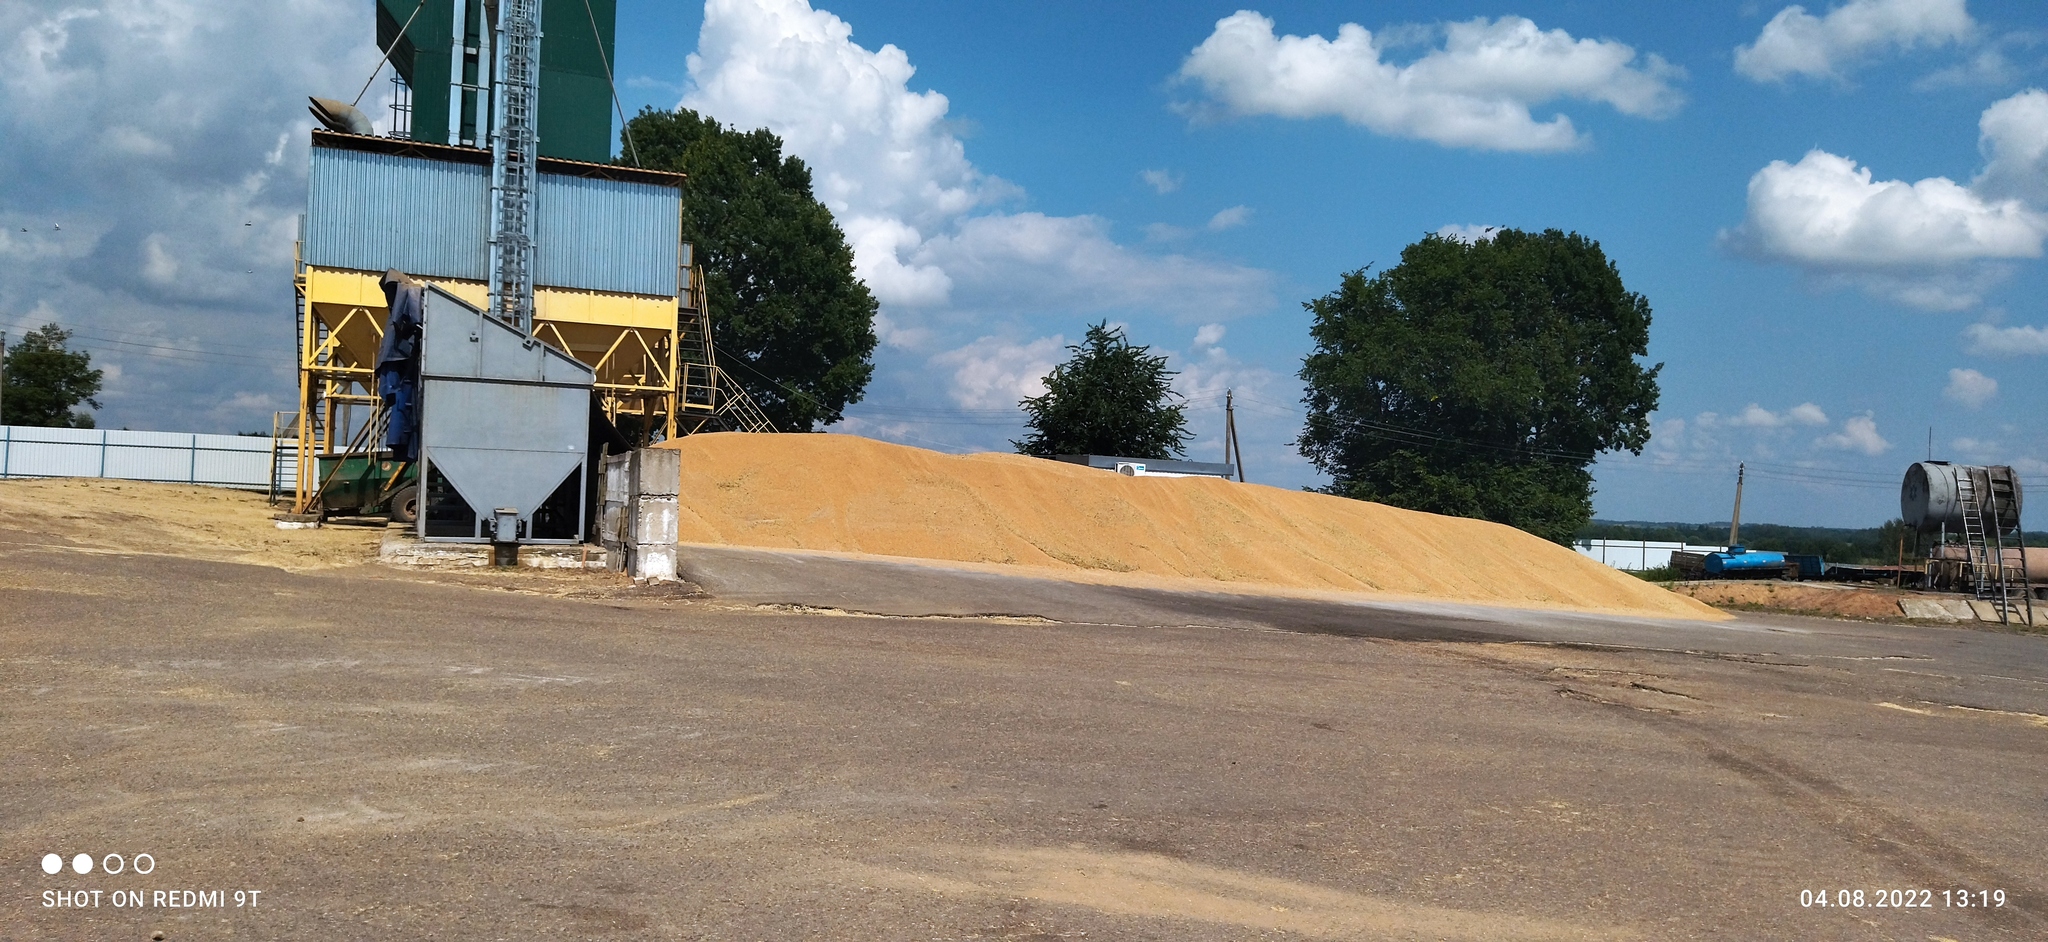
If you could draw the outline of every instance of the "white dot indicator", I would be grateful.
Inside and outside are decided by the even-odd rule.
[[[62,869],[63,863],[61,856],[55,853],[49,853],[43,856],[41,864],[43,870],[46,874],[53,875],[57,873]]]
[[[93,867],[93,858],[88,854],[81,853],[74,857],[72,864],[74,871],[79,874],[85,874],[90,873]]]

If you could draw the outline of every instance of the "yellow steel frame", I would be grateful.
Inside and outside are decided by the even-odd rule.
[[[670,438],[702,426],[719,406],[716,368],[680,360],[681,319],[691,299],[700,297],[701,273],[688,271],[687,297],[649,296],[544,287],[536,288],[534,335],[592,366],[607,417],[638,416],[643,428]],[[295,512],[308,512],[318,491],[317,458],[345,445],[353,405],[375,408],[374,365],[388,313],[378,281],[382,273],[308,266],[297,257],[294,284],[300,311],[298,466]],[[483,282],[431,278],[425,280],[479,307],[486,305],[488,289]]]

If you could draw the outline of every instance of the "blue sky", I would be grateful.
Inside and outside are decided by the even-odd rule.
[[[1933,436],[1935,457],[2013,463],[2048,484],[2048,438],[2032,420],[2047,403],[2043,243],[2048,227],[2048,92],[2048,27],[2039,3],[1885,0],[1838,3],[1310,3],[938,4],[717,0],[707,5],[621,2],[617,69],[626,111],[687,103],[733,124],[773,127],[813,168],[884,308],[876,383],[841,430],[954,451],[1000,448],[1019,432],[1014,403],[1092,320],[1108,318],[1175,359],[1199,433],[1192,457],[1219,457],[1220,392],[1236,388],[1252,479],[1292,488],[1321,480],[1287,445],[1299,427],[1297,367],[1309,344],[1301,301],[1331,291],[1342,271],[1395,262],[1403,245],[1446,226],[1574,229],[1596,239],[1656,311],[1650,359],[1666,363],[1655,438],[1643,457],[1606,457],[1595,467],[1603,518],[1725,519],[1737,460],[1754,463],[1745,517],[1798,524],[1871,525],[1896,513],[1896,479]],[[360,84],[374,60],[368,2],[251,5],[220,31],[195,22],[186,0],[110,0],[0,13],[11,54],[0,67],[0,330],[51,320],[82,326],[114,372],[103,423],[187,430],[256,427],[289,402],[288,246],[290,221],[303,199],[303,94]],[[169,122],[145,106],[166,92],[201,117]],[[279,41],[235,44],[236,66],[215,62],[236,32]]]

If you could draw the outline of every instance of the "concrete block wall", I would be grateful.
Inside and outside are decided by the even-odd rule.
[[[674,581],[677,577],[676,548],[680,482],[680,453],[671,449],[649,448],[607,458],[604,470],[604,505],[599,523],[600,538],[607,551],[607,566],[630,574],[635,580]]]

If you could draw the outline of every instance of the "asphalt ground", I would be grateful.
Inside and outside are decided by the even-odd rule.
[[[2043,939],[2048,927],[2048,637],[1976,630],[1754,617],[1723,623],[1652,622],[1421,604],[1369,605],[1070,585],[796,557],[694,556],[693,573],[716,598],[634,588],[598,575],[404,573],[372,566],[315,573],[38,545],[37,535],[0,531],[0,938],[55,939],[1161,939]],[[42,872],[47,853],[95,857],[92,873]]]

